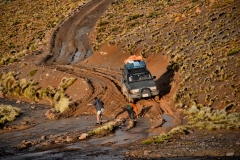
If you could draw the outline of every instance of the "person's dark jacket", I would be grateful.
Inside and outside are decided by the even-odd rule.
[[[105,107],[103,106],[104,104],[100,99],[96,99],[93,103],[93,104],[95,107],[97,111],[102,109],[103,108]]]

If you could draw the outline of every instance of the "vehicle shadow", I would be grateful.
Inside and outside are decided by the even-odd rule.
[[[174,74],[174,70],[172,69],[172,65],[170,65],[167,67],[167,71],[163,74],[162,75],[160,78],[155,81],[157,86],[159,90],[159,99],[166,95],[170,92],[171,88],[171,85],[170,84],[173,80]]]
[[[150,110],[152,106],[148,106],[148,107],[142,109],[140,115],[139,113],[139,117],[144,117],[146,113]]]

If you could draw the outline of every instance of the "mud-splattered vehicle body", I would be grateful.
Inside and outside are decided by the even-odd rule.
[[[121,88],[123,95],[127,96],[128,102],[134,102],[135,99],[140,99],[144,98],[155,97],[157,100],[159,97],[159,91],[156,84],[154,80],[157,77],[152,75],[148,69],[147,70],[146,65],[144,61],[133,61],[133,63],[126,63],[123,68],[121,78]]]

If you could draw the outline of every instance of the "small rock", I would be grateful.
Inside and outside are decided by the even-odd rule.
[[[145,156],[149,155],[152,151],[148,150],[144,150],[144,156]]]
[[[46,136],[44,134],[42,137],[41,135],[41,140],[46,140]]]
[[[194,133],[194,130],[188,130],[186,131],[190,134]]]
[[[61,141],[57,139],[57,140],[54,141],[56,144],[61,142]]]
[[[234,156],[234,152],[228,152],[227,154],[226,152],[226,156]]]
[[[73,139],[75,138],[67,136],[66,140],[67,142],[71,142],[75,140]]]
[[[18,104],[20,104],[22,102],[19,100],[15,102]]]
[[[21,125],[25,125],[28,124],[28,121],[25,121],[21,122]]]
[[[34,110],[36,109],[36,106],[31,106],[31,109]]]
[[[109,53],[105,52],[102,52],[101,50],[100,55],[107,55]]]
[[[45,115],[46,117],[51,120],[55,120],[58,119],[59,115],[55,109],[51,109],[49,110],[45,113]]]
[[[82,133],[80,137],[78,139],[82,140],[87,138],[88,136],[88,134],[86,133]]]

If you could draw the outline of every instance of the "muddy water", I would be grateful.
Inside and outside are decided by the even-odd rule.
[[[68,132],[85,129],[89,129],[86,127],[94,125],[96,120],[96,118],[92,116],[87,117],[71,118],[54,121],[47,121],[49,122],[39,124],[34,127],[25,130],[14,132],[0,134],[0,146],[4,146],[15,145],[21,143],[23,140],[30,141],[34,140],[39,139],[44,135],[46,136],[55,135],[62,133]]]
[[[96,138],[84,141],[73,143],[68,143],[66,147],[40,152],[31,153],[28,151],[14,153],[14,149],[10,146],[15,146],[19,144],[24,140],[28,141],[39,140],[44,134],[47,138],[52,135],[58,135],[62,134],[82,130],[80,131],[87,132],[95,128],[96,116],[81,116],[76,118],[70,118],[61,120],[53,121],[49,121],[45,123],[41,123],[31,128],[25,130],[14,132],[0,134],[0,148],[4,148],[6,152],[11,152],[15,154],[14,156],[8,156],[4,158],[9,159],[26,159],[35,157],[36,158],[50,159],[63,158],[66,154],[71,157],[73,156],[85,159],[89,155],[95,153],[101,155],[94,158],[101,159],[114,159],[115,155],[109,155],[109,151],[114,150],[114,146],[126,144],[134,142],[142,138],[145,138],[149,136],[147,132],[151,125],[147,119],[143,118],[139,118],[137,123],[135,127],[127,131],[124,131],[124,126],[116,131],[116,133],[112,135],[100,138]],[[71,155],[73,151],[69,152],[67,150],[81,151],[81,154],[78,152],[73,155]],[[117,155],[118,159],[123,155],[124,150],[121,150],[121,155]],[[111,144],[110,147],[103,146],[106,144]],[[104,116],[105,121],[110,119]],[[61,152],[64,151],[64,153]]]
[[[150,123],[147,119],[143,118],[138,118],[137,123],[135,127],[127,131],[124,131],[124,128],[122,129],[117,130],[114,136],[110,136],[101,138],[95,139],[90,140],[89,143],[94,144],[103,144],[108,143],[121,144],[125,144],[137,141],[137,140],[148,137],[149,135],[147,132],[147,131],[150,127],[151,124]]]
[[[48,137],[51,135],[57,135],[62,133],[71,132],[79,130],[82,130],[86,132],[90,131],[93,128],[96,121],[96,117],[94,116],[82,116],[78,118],[70,118],[61,120],[53,121],[49,121],[49,122],[37,125],[36,126],[25,130],[14,132],[0,134],[0,140],[1,146],[5,146],[14,145],[21,143],[23,140],[30,141],[34,140],[39,139],[44,135]],[[136,126],[130,130],[126,131],[124,131],[121,129],[117,130],[114,136],[95,139],[89,141],[89,143],[97,144],[101,144],[113,141],[118,143],[116,144],[122,144],[126,143],[133,142],[138,139],[148,137],[148,133],[146,132],[150,127],[150,123],[147,119],[143,118],[139,118]],[[106,116],[105,119],[109,120]]]
[[[174,118],[168,115],[164,114],[163,113],[162,117],[165,121],[165,123],[161,126],[164,127],[172,127],[174,124],[173,119],[174,121]]]

